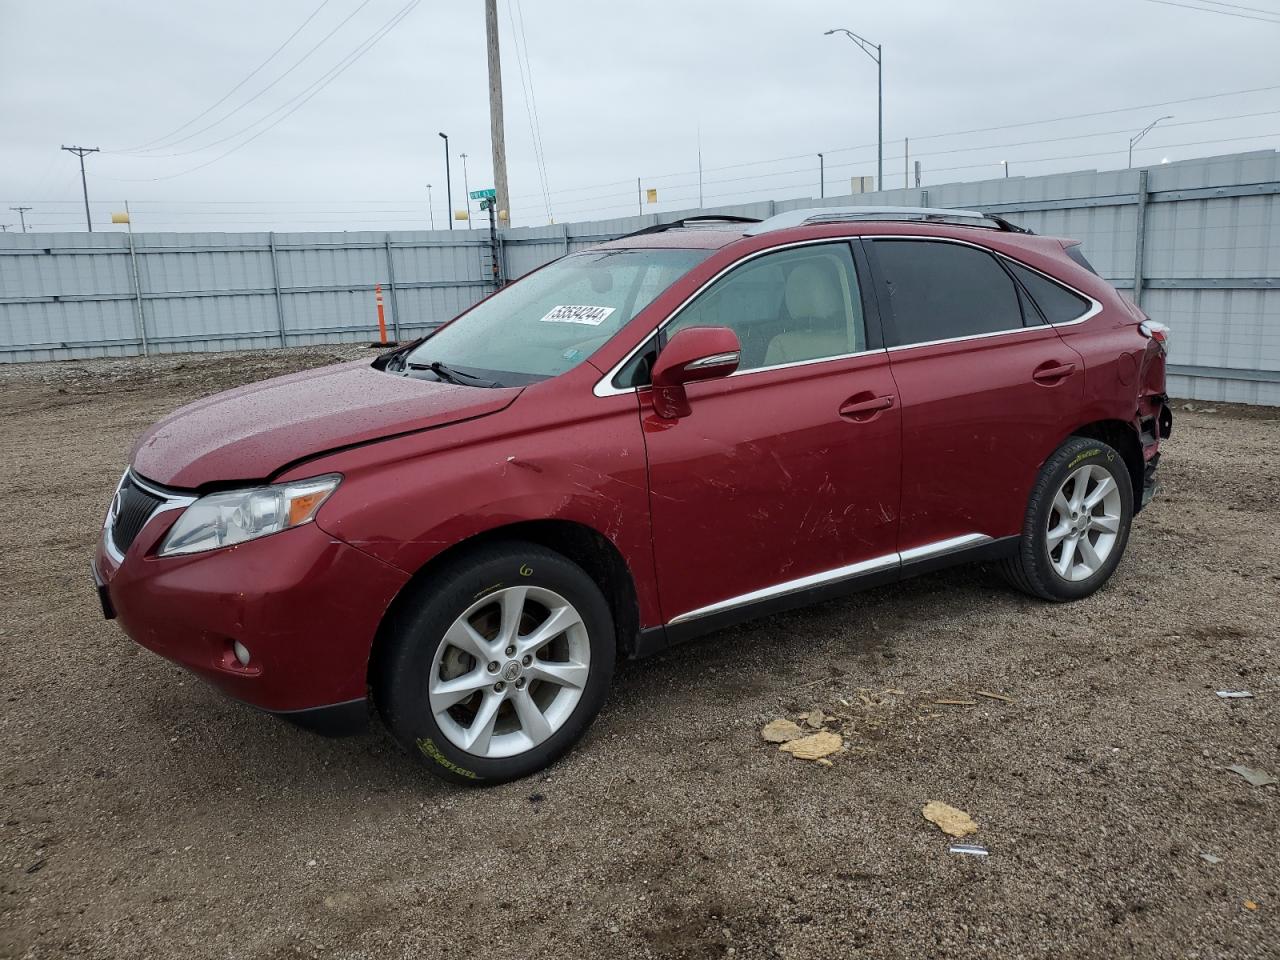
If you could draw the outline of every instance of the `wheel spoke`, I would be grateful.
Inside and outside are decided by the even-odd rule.
[[[1120,524],[1119,517],[1104,514],[1090,517],[1090,529],[1110,533],[1118,533]]]
[[[1058,513],[1060,520],[1064,520],[1068,519],[1071,511],[1071,507],[1064,494],[1063,489],[1060,489],[1055,496],[1053,502],[1053,509]]]
[[[553,732],[550,724],[526,688],[515,692],[513,696],[513,704],[522,729],[535,745],[540,743],[549,737]]]
[[[1064,515],[1058,526],[1049,531],[1046,536],[1048,548],[1051,552],[1071,531],[1072,527]]]
[[[497,639],[498,645],[504,648],[512,644],[517,636],[523,612],[528,591],[526,587],[512,587],[503,592],[501,599],[501,623]]]
[[[1053,565],[1058,574],[1064,578],[1069,578],[1070,569],[1074,566],[1078,537],[1072,534],[1063,541],[1060,557]]]
[[[524,671],[531,681],[535,679],[552,683],[562,687],[581,688],[585,685],[591,668],[585,664],[570,661],[569,662],[544,661],[536,659]]]
[[[445,642],[469,654],[481,661],[488,662],[494,658],[494,645],[482,636],[463,618],[458,618],[445,634]]]
[[[466,733],[466,742],[463,748],[470,752],[484,755],[488,750],[499,708],[504,698],[503,694],[492,692],[486,693],[476,714]]]
[[[1091,468],[1085,467],[1075,472],[1069,479],[1072,485],[1072,493],[1069,499],[1069,511],[1077,513],[1081,511],[1085,491],[1088,484]]]
[[[1104,476],[1099,481],[1093,491],[1084,499],[1083,503],[1085,510],[1092,510],[1111,492],[1116,489],[1116,485],[1111,476],[1104,471]]]
[[[1102,561],[1089,539],[1087,535],[1079,537],[1077,545],[1081,558],[1082,562],[1091,574],[1095,572],[1101,567]]]
[[[576,610],[570,606],[563,606],[552,610],[548,618],[527,636],[518,638],[517,645],[522,655],[535,653],[549,642],[570,628],[582,622]]]
[[[472,671],[457,677],[446,680],[433,678],[430,684],[429,695],[433,712],[439,712],[446,710],[472,695],[475,691],[483,689],[492,684],[494,679],[487,671],[483,663],[479,663]]]

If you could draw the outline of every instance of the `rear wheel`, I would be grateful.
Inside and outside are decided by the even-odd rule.
[[[1121,454],[1103,441],[1073,436],[1044,464],[1031,495],[1018,552],[1004,562],[1004,575],[1014,586],[1035,596],[1059,602],[1088,596],[1107,581],[1119,563],[1127,543],[1133,511],[1133,495],[1130,474]]]
[[[599,588],[579,567],[560,555],[537,545],[514,542],[486,547],[433,576],[395,616],[390,649],[381,661],[375,698],[391,733],[436,775],[453,781],[472,784],[504,782],[531,774],[553,762],[578,740],[605,700],[614,665],[615,641],[609,608]]]

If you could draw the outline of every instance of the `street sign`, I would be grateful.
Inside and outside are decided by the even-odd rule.
[[[496,197],[496,189],[490,188],[470,192],[470,199],[475,200],[491,199]]]

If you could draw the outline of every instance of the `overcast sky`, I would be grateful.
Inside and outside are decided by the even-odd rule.
[[[1142,141],[1135,164],[1280,146],[1280,0],[1179,0],[1220,14],[1143,0],[914,0],[908,3],[862,3],[845,0],[499,0],[509,170],[515,224],[545,223],[548,219],[522,80],[521,18],[553,217],[559,222],[632,214],[637,211],[635,178],[660,192],[656,212],[697,205],[699,129],[706,204],[818,195],[817,152],[827,154],[827,193],[848,193],[849,176],[875,174],[876,65],[843,36],[823,36],[825,29],[845,26],[884,46],[886,186],[903,185],[903,138],[909,136],[926,185],[999,176],[1006,159],[1012,176],[1125,166],[1128,137],[1161,114],[1173,114]],[[483,0],[0,0],[0,223],[18,224],[12,205],[28,205],[35,229],[83,229],[78,163],[63,144],[101,147],[86,160],[95,227],[111,230],[110,213],[130,201],[136,230],[417,229],[428,226],[427,183],[431,183],[436,228],[447,227],[442,130],[450,135],[455,207],[464,204],[463,152],[471,189],[491,186]],[[408,11],[374,46],[364,46],[407,7]],[[1266,87],[1271,89],[1179,103],[1170,102]],[[1032,124],[1079,113],[1099,116]]]

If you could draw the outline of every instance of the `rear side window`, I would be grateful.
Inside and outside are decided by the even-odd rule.
[[[1020,329],[1023,325],[1023,313],[1016,284],[991,254],[973,247],[936,240],[876,240],[874,247],[886,288],[895,331],[895,345],[908,345]]]
[[[1014,262],[1009,261],[1008,266],[1036,304],[1048,323],[1055,324],[1067,323],[1077,319],[1090,309],[1089,301],[1042,275]]]

